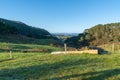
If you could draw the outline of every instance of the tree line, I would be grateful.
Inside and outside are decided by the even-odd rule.
[[[120,40],[120,23],[112,23],[110,24],[106,24],[102,25],[104,24],[99,24],[89,29],[87,29],[82,33],[81,33],[76,37],[69,38],[64,42],[68,44],[68,46],[75,47],[92,46],[96,46],[104,44],[109,44],[114,42],[115,43],[119,42]]]

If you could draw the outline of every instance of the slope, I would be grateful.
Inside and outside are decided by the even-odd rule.
[[[70,38],[65,41],[69,46],[76,47],[91,46],[97,46],[105,44],[118,43],[119,43],[120,39],[120,23],[113,23],[109,24],[100,24],[93,27],[89,29],[86,29],[83,33],[79,34],[77,37],[74,37]]]
[[[25,24],[21,22],[9,20],[4,19],[0,18],[0,40],[1,42],[5,42],[20,43],[31,43],[35,44],[35,43],[40,45],[42,40],[42,42],[46,42],[41,44],[43,44],[47,44],[46,43],[50,44],[52,43],[55,44],[59,43],[59,40],[51,35],[49,32],[43,29],[30,26]],[[56,43],[53,43],[54,42]]]

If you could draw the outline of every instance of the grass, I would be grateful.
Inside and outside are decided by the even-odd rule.
[[[13,43],[22,44],[20,43],[27,44],[36,44],[45,45],[56,44],[60,44],[61,42],[57,40],[53,39],[39,39],[31,38],[26,36],[20,35],[9,34],[5,35],[0,35],[0,42],[1,42],[5,43],[3,42],[9,43]]]
[[[28,44],[22,44],[8,43],[0,43],[0,47],[1,51],[6,51],[4,50],[9,51],[11,49],[16,52],[22,52],[20,51],[25,52],[23,51],[32,52],[49,52],[62,50],[62,49],[55,47],[44,45]]]
[[[100,47],[105,50],[112,53],[115,52],[116,53],[120,53],[120,43],[114,43],[112,44],[106,44],[98,46],[99,47]]]
[[[100,55],[80,54],[72,54],[60,55],[62,54],[56,55],[47,54],[41,53],[13,53],[13,59],[9,59],[9,54],[7,53],[1,53],[0,56],[0,80],[119,80],[120,78],[120,54],[112,54]]]

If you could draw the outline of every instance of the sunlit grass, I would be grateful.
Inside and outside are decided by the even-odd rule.
[[[47,80],[45,79],[54,80],[64,80],[68,79],[88,80],[115,80],[120,79],[120,54],[99,55],[79,54],[74,54],[58,55],[54,55],[42,53],[13,53],[13,59],[9,59],[9,53],[1,53],[0,56],[0,80],[12,80],[16,79],[21,80],[37,80]]]

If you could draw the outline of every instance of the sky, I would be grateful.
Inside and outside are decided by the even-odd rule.
[[[86,29],[88,29],[98,24],[105,24],[109,23],[120,22],[120,0],[0,0],[0,18],[2,18],[11,20],[20,21],[32,26],[42,28],[47,30],[52,33],[81,33]]]

